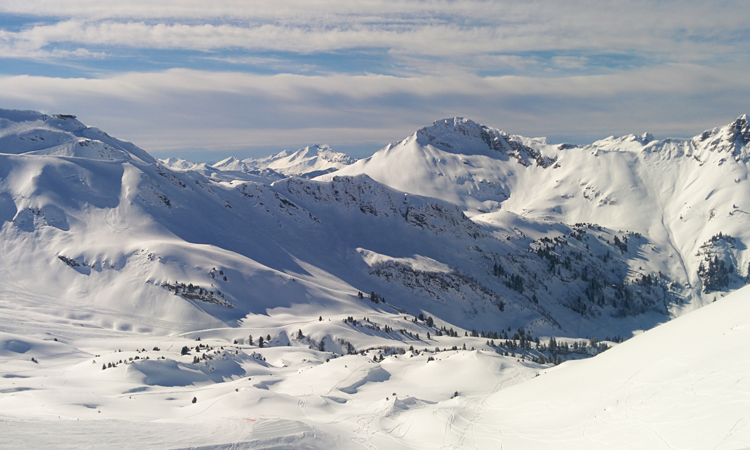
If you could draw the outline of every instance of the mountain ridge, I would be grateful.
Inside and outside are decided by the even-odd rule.
[[[616,145],[639,145],[642,150],[660,145],[670,151],[686,148],[686,142],[651,141],[648,135],[605,141],[609,144],[570,148],[508,134],[464,118],[440,120],[366,159],[310,181],[285,177],[269,167],[275,160],[294,168],[301,160],[305,170],[317,167],[315,157],[338,158],[328,145],[282,153],[262,160],[266,167],[253,173],[228,169],[237,159],[225,159],[225,169],[178,160],[150,163],[147,158],[119,159],[121,183],[80,200],[79,187],[66,186],[81,205],[90,204],[124,219],[123,204],[139,206],[142,220],[175,236],[186,245],[205,244],[252,259],[253,270],[302,273],[297,262],[277,256],[288,252],[325,266],[355,291],[374,281],[385,291],[423,295],[419,308],[432,308],[426,298],[479,299],[487,305],[502,304],[544,329],[612,329],[610,334],[623,334],[637,316],[651,311],[666,318],[712,300],[711,293],[743,285],[750,256],[745,251],[749,236],[743,231],[745,204],[737,200],[720,226],[714,226],[709,213],[733,195],[737,183],[717,175],[705,200],[689,206],[702,212],[689,220],[676,219],[681,207],[669,198],[656,196],[666,185],[653,183],[654,173],[673,184],[691,182],[705,170],[722,171],[730,166],[708,158],[700,164],[695,158],[681,158],[679,167],[660,157],[663,151],[624,151]],[[80,213],[37,185],[34,195],[17,189],[6,195],[4,216],[18,228],[36,233],[41,225],[54,225],[73,236]],[[453,268],[473,290],[464,294],[452,287],[460,278],[417,271],[403,265],[360,265],[358,274],[317,254],[321,252],[361,260],[364,254],[380,254],[380,261],[425,257]],[[344,245],[326,228],[340,222],[364,230],[377,230],[376,222],[397,220],[435,235],[397,248],[386,241],[401,241],[393,234],[370,245],[360,232],[349,231]],[[741,139],[747,124],[741,118],[729,125],[715,128],[703,149],[707,157],[723,156],[732,150],[721,143]],[[33,130],[43,125],[54,128],[55,120],[74,130],[94,130],[70,119],[13,112],[5,115],[31,119]],[[87,181],[84,190],[95,186],[97,168],[83,167],[66,174]],[[55,250],[54,254],[91,268],[92,261],[76,252]],[[242,223],[251,223],[256,237],[231,238],[225,230],[242,228]],[[227,304],[239,305],[240,290],[222,288]],[[586,286],[587,276],[610,280],[602,286]],[[317,248],[304,241],[312,229],[321,245]],[[174,284],[166,272],[148,282]],[[728,269],[717,276],[714,260],[720,257]],[[481,318],[468,308],[464,326]],[[430,245],[451,247],[452,254],[438,254]],[[93,209],[106,230],[112,220]],[[586,325],[572,325],[575,315],[586,317]],[[643,280],[651,280],[647,292],[637,292]],[[76,158],[110,160],[99,155],[85,154]],[[462,235],[477,243],[465,250]],[[567,293],[553,297],[548,290],[553,287]],[[219,310],[222,320],[238,314]],[[542,283],[538,280],[551,269],[556,271]],[[81,139],[67,131],[59,132],[68,139]],[[212,215],[212,220],[190,218],[194,215]],[[6,126],[5,137],[19,136]],[[625,248],[629,238],[637,253]],[[376,163],[375,172],[360,169]],[[396,179],[377,180],[384,173]],[[497,267],[502,267],[504,275],[496,277]],[[681,192],[695,200],[695,192]],[[313,285],[323,279],[311,278]]]

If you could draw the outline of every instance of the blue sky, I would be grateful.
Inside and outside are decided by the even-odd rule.
[[[352,1],[330,0],[221,1],[165,0],[159,2],[124,0],[1,0],[0,5],[0,107],[76,114],[83,122],[133,142],[158,157],[181,156],[198,161],[215,161],[227,156],[259,156],[322,142],[360,158],[442,117],[464,116],[511,133],[581,144],[613,134],[652,132],[658,137],[687,137],[750,112],[750,30],[744,1],[637,1],[633,2],[549,1]]]

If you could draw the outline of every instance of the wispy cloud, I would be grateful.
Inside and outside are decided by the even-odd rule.
[[[5,0],[0,5],[0,106],[69,112],[153,151],[200,148],[217,151],[264,146],[291,147],[312,141],[351,146],[373,145],[397,139],[437,118],[462,115],[511,132],[585,141],[610,133],[649,131],[663,135],[688,135],[747,111],[750,35],[741,0],[716,3],[682,0],[615,2],[568,1],[404,0],[287,0],[263,1],[129,0]]]
[[[385,48],[406,54],[451,56],[552,50],[579,51],[638,51],[661,52],[673,60],[741,48],[746,42],[736,42],[737,31],[747,29],[745,21],[727,4],[707,6],[698,2],[667,2],[638,2],[625,5],[582,2],[392,2],[332,2],[298,1],[254,2],[250,8],[243,2],[223,2],[217,6],[193,2],[158,2],[158,6],[138,2],[80,1],[73,4],[30,0],[6,3],[0,10],[10,13],[62,17],[58,22],[33,25],[20,31],[0,33],[0,41],[18,49],[37,50],[58,43],[72,43],[82,46],[108,46],[151,49],[186,49],[203,51],[234,48],[255,51],[324,52],[356,48]],[[569,65],[575,60],[564,55],[559,63]]]
[[[159,153],[194,147],[220,151],[244,149],[295,147],[314,142],[326,142],[336,146],[372,143],[371,151],[388,142],[401,139],[419,127],[445,116],[462,115],[524,135],[573,136],[593,139],[611,133],[652,131],[660,135],[693,135],[707,127],[727,122],[747,108],[742,99],[750,96],[750,83],[741,73],[679,65],[653,69],[641,69],[637,73],[541,79],[515,76],[498,77],[454,76],[442,78],[433,76],[411,77],[330,75],[324,76],[280,75],[265,76],[231,72],[218,73],[186,70],[172,70],[156,73],[129,73],[101,79],[69,79],[21,76],[0,78],[0,100],[5,105],[40,109],[50,112],[78,112],[83,120]],[[713,95],[717,100],[698,109],[686,107]]]

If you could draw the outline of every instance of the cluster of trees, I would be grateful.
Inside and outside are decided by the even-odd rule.
[[[423,313],[421,313],[415,318],[415,322],[417,320],[424,322],[429,327],[433,327],[434,325],[434,319],[430,316],[425,317]]]
[[[372,291],[370,296],[370,300],[375,303],[385,302],[385,298],[383,296]]]
[[[499,263],[494,263],[493,268],[493,275],[497,277],[505,277],[507,278],[504,284],[511,289],[521,293],[523,292],[523,279],[520,275],[512,274],[508,274],[504,268]],[[504,305],[501,301],[502,307],[500,307],[501,311],[504,310]]]
[[[627,237],[625,236],[624,235],[622,240],[619,239],[617,235],[615,235],[613,241],[614,245],[619,249],[621,253],[625,253],[628,251],[627,244]]]
[[[458,337],[458,333],[452,328],[448,329],[444,326],[441,327],[441,328],[436,331],[436,336],[441,336],[446,335],[450,337]]]
[[[524,279],[519,275],[511,274],[506,282],[505,281],[506,286],[515,291],[522,293],[524,289],[523,285]]]
[[[197,285],[193,285],[192,283],[186,284],[177,281],[173,284],[166,282],[161,284],[162,287],[175,294],[189,299],[202,301],[232,308],[235,306],[224,299],[224,294],[218,290],[212,291]]]
[[[733,236],[729,235],[725,235],[721,232],[719,232],[719,233],[711,237],[709,240],[710,243],[715,243],[722,240],[726,242],[731,245],[735,243],[735,239]]]
[[[720,232],[712,237],[701,247],[706,249],[707,255],[705,261],[701,262],[698,269],[698,274],[703,284],[704,290],[706,292],[723,290],[729,287],[735,273],[736,269],[732,263],[721,260],[715,254],[711,257],[711,253],[709,249],[723,240],[731,249],[736,240],[733,236],[724,234]],[[748,270],[748,279],[750,279],[750,264]]]
[[[226,276],[223,271],[223,270],[220,269],[218,272],[218,275],[223,278],[223,281],[228,281],[228,280]],[[214,267],[210,272],[209,270],[209,275],[213,278],[217,277],[216,276],[216,268]]]
[[[701,261],[698,270],[698,274],[703,283],[704,291],[708,292],[713,291],[719,291],[727,288],[735,271],[732,263],[727,263],[719,258],[715,254],[713,258],[707,258],[707,266]]]
[[[258,346],[259,348],[263,348],[265,344],[270,343],[271,339],[271,337],[269,333],[265,338],[261,335],[258,339]],[[253,335],[249,335],[247,340],[247,344],[251,346],[254,345]],[[299,330],[300,332],[301,334],[301,330]]]

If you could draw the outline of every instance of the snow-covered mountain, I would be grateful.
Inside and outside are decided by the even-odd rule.
[[[132,144],[115,139],[97,128],[85,126],[72,115],[62,114],[51,116],[31,111],[18,111],[0,110],[0,147],[3,153],[16,154],[61,156],[109,160],[132,159],[149,164],[155,161],[149,154]]]
[[[34,416],[51,402],[50,414],[74,418],[105,409],[104,418],[130,420],[128,402],[136,397],[149,406],[138,410],[138,420],[190,417],[206,398],[238,420],[257,404],[271,405],[265,420],[271,431],[253,430],[253,439],[267,446],[344,446],[332,436],[351,435],[350,425],[364,420],[353,442],[368,444],[402,416],[467,414],[468,426],[442,443],[462,442],[489,394],[532,377],[556,361],[584,358],[743,286],[747,279],[750,201],[746,190],[749,133],[747,116],[687,140],[656,140],[648,134],[605,139],[584,147],[548,144],[546,140],[519,137],[460,118],[439,121],[357,163],[322,146],[257,160],[226,160],[213,166],[176,159],[156,161],[142,149],[82,124],[72,116],[0,110],[0,363],[0,428],[9,423],[1,414]],[[325,413],[341,408],[351,411],[342,425],[320,425]],[[450,372],[483,382],[470,386],[453,377],[426,388],[423,381]],[[289,433],[274,428],[285,415],[293,418]],[[417,445],[406,429],[398,445],[407,449]],[[199,389],[201,403],[188,403]]]
[[[628,230],[647,237],[666,259],[658,271],[671,275],[673,281],[693,288],[684,294],[694,299],[707,290],[735,286],[747,276],[750,257],[742,251],[750,238],[748,182],[748,143],[750,139],[747,116],[743,115],[731,124],[709,130],[691,139],[656,140],[649,134],[611,137],[583,147],[548,144],[544,138],[532,139],[513,135],[460,118],[438,121],[402,141],[321,179],[354,174],[366,174],[375,180],[406,192],[444,199],[459,206],[476,222],[491,226],[504,223],[509,214],[527,223],[537,223],[546,229],[553,223],[591,223],[614,229]],[[718,283],[705,275],[709,262],[706,258],[715,256],[731,267],[731,276]]]
[[[333,151],[328,145],[316,145],[308,146],[293,152],[286,150],[271,156],[260,158],[249,158],[242,160],[232,157],[227,158],[214,164],[212,166],[222,171],[243,172],[250,172],[270,170],[283,175],[310,178],[334,171],[351,164],[355,161],[345,154]]]
[[[192,294],[174,299],[175,283],[198,286],[201,301],[223,306],[190,314],[231,324],[275,304],[267,293],[248,289],[276,272],[304,280],[309,265],[340,280],[343,291],[373,293],[389,298],[395,310],[451,317],[452,325],[485,332],[503,327],[523,327],[549,334],[556,330],[576,336],[628,336],[633,329],[646,328],[714,299],[719,293],[745,284],[748,260],[743,243],[750,239],[745,222],[750,202],[742,188],[747,179],[747,117],[689,140],[656,141],[648,135],[611,138],[580,148],[515,136],[463,119],[442,120],[371,156],[318,179],[285,178],[269,184],[265,177],[232,179],[229,162],[221,170],[178,160],[168,161],[174,172],[137,147],[118,141],[69,117],[5,111],[2,133],[7,171],[3,194],[5,237],[21,258],[36,261],[30,268],[13,261],[14,269],[50,280],[40,284],[53,292],[103,292],[111,300],[131,291],[161,312],[150,311],[144,316],[168,318],[173,308],[191,308]],[[120,267],[115,273],[69,281],[37,264],[49,260],[72,267]],[[332,152],[326,146],[309,158],[310,149],[266,159],[266,167],[283,160],[284,167],[312,167]],[[223,286],[206,267],[227,264],[227,258],[245,261],[236,268],[243,282]],[[151,254],[148,241],[163,248],[162,263],[143,267],[127,263],[139,250]],[[129,312],[132,304],[124,307],[100,299],[110,308]],[[324,283],[313,276],[305,293]],[[427,268],[406,261],[434,261]],[[205,254],[205,243],[216,249]]]

